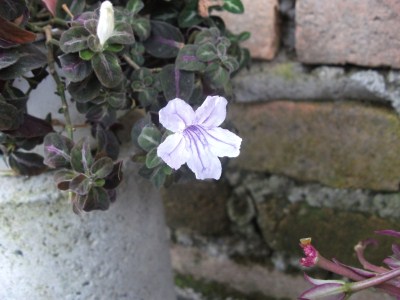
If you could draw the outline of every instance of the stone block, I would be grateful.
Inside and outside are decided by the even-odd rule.
[[[163,191],[162,196],[164,201],[166,218],[167,225],[174,229],[189,229],[199,234],[212,235],[224,234],[229,227],[229,219],[226,210],[226,203],[229,196],[229,189],[227,185],[221,182],[198,182],[189,182],[176,184]]]
[[[245,31],[249,31],[251,35],[250,39],[243,43],[243,46],[249,48],[252,57],[262,59],[270,60],[274,58],[279,46],[279,27],[278,0],[260,0],[256,1],[252,0],[242,0],[245,10],[244,14],[239,15],[226,12],[219,14],[224,20],[228,28],[235,34]]]
[[[400,68],[400,33],[398,26],[400,19],[400,2],[396,0],[374,0],[358,1],[336,0],[329,1],[311,0],[298,0],[296,4],[296,48],[299,60],[305,63],[344,64],[348,63],[366,66],[387,66],[395,68]]]
[[[235,166],[243,169],[287,175],[301,181],[316,181],[332,187],[345,188],[362,188],[381,191],[395,191],[399,190],[400,174],[400,121],[397,114],[389,109],[362,104],[338,102],[314,103],[300,102],[278,101],[261,104],[235,104],[230,107],[230,118],[234,123],[243,139],[242,150],[239,157],[231,160],[231,166]]]

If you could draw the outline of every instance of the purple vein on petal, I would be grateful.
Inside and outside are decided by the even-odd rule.
[[[219,142],[226,144],[235,148],[236,148],[236,145],[233,143],[228,143],[220,139],[219,139],[212,135],[206,130],[201,126],[197,126],[202,132],[203,130],[203,135],[205,135],[205,134],[209,136],[213,139]]]
[[[192,143],[194,143],[195,149],[197,153],[197,155],[199,159],[202,166],[202,171],[206,170],[207,169],[204,164],[201,157],[197,142],[196,142],[198,139],[198,135],[191,130],[190,129],[188,130],[189,129],[185,130],[185,134],[189,135],[190,146],[193,150]],[[194,133],[196,136],[195,138],[193,135]],[[202,144],[204,145],[203,142]]]

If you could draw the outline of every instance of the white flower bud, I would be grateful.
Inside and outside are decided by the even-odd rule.
[[[114,29],[114,12],[112,3],[109,1],[105,1],[101,4],[100,11],[100,16],[98,21],[97,30],[97,35],[99,39],[99,40],[102,47],[108,39],[112,36]]]

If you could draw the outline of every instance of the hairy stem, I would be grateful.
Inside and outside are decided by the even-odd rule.
[[[53,51],[53,46],[51,30],[51,26],[49,25],[43,28],[46,35],[46,45],[48,49],[48,63],[49,71],[56,83],[57,87],[57,92],[60,97],[62,104],[62,110],[64,115],[65,121],[65,128],[69,139],[73,140],[73,128],[70,115],[67,101],[65,91],[65,85],[59,76],[56,69],[54,56]]]

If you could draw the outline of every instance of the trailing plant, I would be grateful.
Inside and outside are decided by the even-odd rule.
[[[219,128],[226,115],[226,99],[220,95],[231,96],[230,78],[249,62],[249,52],[239,44],[250,36],[246,32],[236,35],[227,30],[222,19],[212,14],[216,10],[243,13],[243,6],[240,0],[176,0],[152,1],[132,0],[98,1],[54,0],[10,1],[0,0],[0,152],[9,167],[18,175],[35,175],[55,167],[55,183],[60,190],[68,191],[75,212],[107,209],[116,198],[117,187],[122,180],[122,162],[119,158],[119,142],[116,132],[120,125],[118,117],[136,109],[145,112],[145,116],[132,127],[132,141],[140,150],[133,155],[134,160],[143,164],[139,172],[159,187],[175,180],[182,165],[186,163],[199,179],[219,178],[221,170],[220,156],[238,156],[241,139],[227,130]],[[55,93],[60,97],[60,111],[63,115],[63,121],[50,114],[43,120],[29,114],[27,107],[31,92],[48,76],[52,77],[57,87]],[[70,114],[71,105],[75,106],[79,113],[85,116],[87,125],[91,128],[92,137],[76,140]],[[29,86],[25,92],[18,88],[15,83],[22,78]],[[44,144],[44,157],[31,150]],[[164,120],[158,113],[163,109]],[[178,117],[187,118],[182,124]]]

